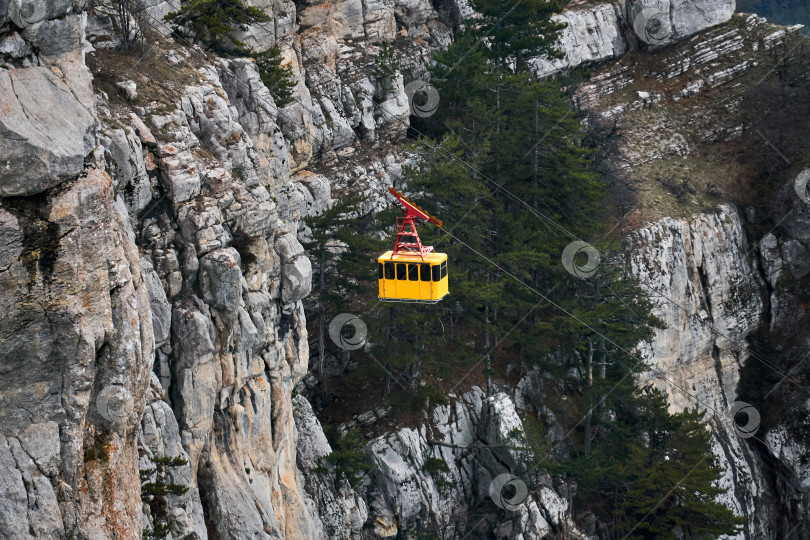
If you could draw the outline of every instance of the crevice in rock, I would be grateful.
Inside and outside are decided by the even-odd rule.
[[[722,450],[730,469],[733,481],[734,491],[735,500],[739,502],[742,515],[747,515],[749,511],[747,507],[747,503],[744,492],[739,488],[739,471],[732,451],[731,450],[727,435],[728,432],[720,428],[718,423],[713,430],[715,437]]]
[[[765,292],[762,299],[763,303],[762,315],[763,323],[769,326],[771,325],[773,316],[772,312],[771,297],[774,291],[773,287],[769,281],[765,272],[761,255],[758,249],[754,250],[753,262],[752,266],[759,275],[765,286]]]
[[[202,505],[203,516],[208,538],[210,540],[220,540],[218,533],[210,512],[209,505],[211,500],[211,496],[207,491],[206,477],[202,470],[205,468],[210,466],[206,463],[202,463],[198,470],[196,481]]]
[[[703,265],[697,265],[696,270],[700,281],[701,289],[701,296],[706,310],[712,320],[714,319],[713,315],[712,306],[708,291],[709,287],[708,283],[708,279],[704,269]]]
[[[729,402],[725,390],[725,386],[723,383],[722,367],[722,363],[720,359],[720,352],[716,342],[714,342],[711,353],[713,359],[720,391],[723,399],[723,403],[727,406]]]

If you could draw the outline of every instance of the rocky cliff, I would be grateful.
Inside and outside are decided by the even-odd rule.
[[[254,28],[246,39],[268,42],[286,36],[285,51],[299,81],[293,105],[278,110],[251,61],[220,61],[195,49],[167,43],[162,16],[177,4],[153,2],[137,22],[152,44],[128,56],[109,51],[120,44],[114,12],[82,2],[14,2],[0,6],[3,166],[0,178],[2,229],[2,397],[5,413],[2,431],[3,491],[0,527],[5,538],[138,538],[169,522],[172,537],[327,538],[313,502],[305,495],[296,463],[296,434],[290,396],[308,367],[308,344],[302,300],[310,291],[311,267],[296,236],[300,218],[322,210],[330,199],[330,180],[306,168],[317,163],[328,169],[358,141],[398,140],[407,128],[408,108],[401,75],[387,94],[368,79],[366,68],[375,43],[394,34],[393,11],[354,19],[305,32],[321,9],[316,5],[298,20],[293,4],[266,6],[276,20],[273,34]],[[402,172],[395,149],[351,174],[382,191]],[[412,5],[417,12],[406,17],[416,37],[437,26],[431,6]],[[141,492],[141,486],[183,486],[156,500]],[[364,21],[372,34],[376,20],[379,36],[339,49],[337,40],[364,38]],[[353,70],[336,73],[339,52],[355,61],[338,63]],[[287,9],[289,25],[274,13]]]
[[[739,515],[752,516],[740,538],[783,538],[807,535],[800,517],[807,512],[807,470],[800,457],[807,452],[800,426],[807,421],[807,391],[803,381],[803,351],[807,348],[806,312],[802,305],[807,294],[806,224],[808,208],[802,163],[807,150],[803,144],[791,145],[777,138],[773,125],[795,75],[783,73],[778,83],[769,80],[776,70],[774,62],[794,63],[796,81],[805,79],[807,58],[787,52],[802,42],[796,27],[776,28],[754,15],[742,15],[673,46],[647,53],[645,61],[636,53],[629,53],[622,62],[604,64],[576,92],[576,98],[589,113],[591,124],[619,136],[605,138],[617,193],[636,202],[627,205],[621,226],[626,232],[626,263],[656,305],[655,312],[667,325],[639,349],[652,369],[640,377],[641,384],[656,387],[667,395],[671,410],[698,407],[712,427],[714,453],[726,472],[721,484],[730,488],[726,502]],[[797,105],[807,99],[802,92],[790,95]],[[785,146],[785,154],[776,153],[777,144]],[[762,388],[759,399],[751,387]]]
[[[331,448],[307,401],[294,390],[307,371],[309,347],[303,301],[311,289],[311,265],[298,239],[302,218],[326,209],[333,192],[358,189],[373,195],[366,212],[382,206],[382,195],[414,157],[396,145],[405,137],[410,118],[408,83],[423,76],[431,53],[451,40],[454,27],[476,18],[468,4],[421,0],[314,2],[255,1],[273,20],[247,29],[240,38],[259,49],[277,41],[296,78],[293,104],[278,108],[250,59],[223,60],[181,41],[170,41],[162,17],[180,3],[152,0],[135,22],[151,44],[120,54],[115,14],[84,0],[0,1],[0,388],[0,534],[10,538],[139,538],[168,522],[174,538],[386,538],[427,526],[452,534],[493,531],[510,538],[598,535],[594,517],[572,511],[573,486],[547,476],[506,517],[470,511],[492,499],[487,487],[500,475],[521,469],[520,412],[536,412],[555,442],[564,438],[545,397],[556,390],[536,373],[488,397],[476,387],[431,410],[419,427],[393,429],[369,441],[366,459],[377,467],[363,485],[353,488],[321,467]],[[721,413],[733,402],[750,353],[739,344],[766,323],[776,331],[796,330],[806,289],[809,209],[792,191],[793,179],[772,196],[772,212],[792,211],[776,230],[748,239],[757,219],[728,204],[706,212],[700,193],[678,196],[679,177],[655,186],[633,219],[628,264],[659,299],[659,314],[668,324],[643,351],[655,368],[648,381],[666,391],[674,408],[697,405],[714,417],[716,455],[728,466],[724,481],[735,488],[728,502],[739,514],[756,514],[744,536],[754,538],[788,534],[786,522],[807,511],[807,403],[799,399],[768,432],[764,447],[752,448]],[[629,186],[690,154],[700,140],[735,140],[752,126],[740,117],[742,94],[769,53],[791,35],[756,18],[735,16],[733,2],[686,1],[660,3],[576,4],[559,17],[569,23],[560,40],[563,60],[535,62],[539,76],[597,61],[593,78],[577,88],[576,99],[595,125],[618,124],[626,135],[612,148],[618,184]],[[392,85],[382,85],[371,73],[383,40],[393,44],[402,62]],[[146,499],[141,486],[183,486]],[[447,462],[447,471],[425,468],[430,459]],[[710,158],[691,155],[697,169]],[[704,96],[726,96],[707,107]],[[731,201],[732,183],[719,186]]]

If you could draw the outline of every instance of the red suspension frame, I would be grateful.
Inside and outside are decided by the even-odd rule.
[[[433,251],[433,246],[423,246],[417,232],[415,219],[422,219],[439,227],[442,227],[442,222],[425,211],[391,187],[388,191],[397,198],[404,208],[404,217],[397,218],[397,234],[396,243],[393,252],[394,256],[399,253],[418,255],[422,258]]]

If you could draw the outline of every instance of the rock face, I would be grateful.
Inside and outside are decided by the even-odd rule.
[[[320,469],[323,465],[322,459],[333,451],[309,403],[303,396],[297,395],[292,399],[297,436],[297,461],[299,468],[300,482],[311,496],[309,508],[313,516],[318,516],[317,525],[317,538],[340,539],[349,539],[362,537],[364,527],[368,519],[368,512],[365,500],[357,494],[345,480],[336,484],[335,472],[331,471],[324,472]]]
[[[697,406],[722,412],[735,400],[740,367],[746,358],[744,338],[758,327],[763,313],[764,285],[752,264],[739,216],[733,208],[722,205],[716,213],[701,214],[690,220],[665,219],[631,234],[629,241],[630,267],[657,306],[654,314],[667,322],[668,328],[656,332],[656,339],[641,351],[645,358],[654,359],[656,372],[650,375],[656,386],[669,397],[670,409],[677,410]],[[689,398],[690,394],[718,400],[695,402]]]
[[[221,537],[248,537],[261,530],[269,537],[309,538],[315,535],[316,528],[296,479],[295,438],[289,392],[305,371],[308,354],[302,299],[310,291],[311,269],[293,232],[286,232],[266,185],[273,186],[274,176],[270,162],[261,155],[237,119],[238,109],[229,104],[217,70],[202,70],[203,86],[187,88],[177,110],[169,114],[176,142],[152,145],[142,140],[142,152],[157,152],[160,173],[158,178],[174,210],[159,212],[141,222],[142,251],[156,269],[149,282],[159,280],[166,295],[153,294],[153,320],[165,342],[158,351],[160,382],[167,381],[177,427],[152,428],[168,447],[183,450],[188,457],[190,476],[198,491],[171,503],[179,507],[176,525],[205,538],[205,523]],[[197,148],[204,148],[220,157],[214,168],[197,158]],[[203,523],[199,517],[201,508],[207,520]],[[168,322],[171,336],[163,330]],[[230,81],[238,75],[228,71]]]
[[[321,489],[334,476],[315,470],[330,450],[310,407],[302,398],[296,398],[296,422],[299,427],[299,462],[310,492],[319,494],[316,499],[328,538],[359,538],[362,531],[370,539],[412,535],[421,530],[439,531],[449,537],[461,535],[479,536],[495,530],[503,538],[542,537],[562,527],[568,531],[569,538],[586,538],[587,534],[574,523],[569,511],[569,502],[557,492],[561,490],[548,475],[526,471],[525,457],[519,448],[526,445],[522,432],[523,426],[512,399],[506,392],[499,392],[488,398],[478,387],[448,404],[432,407],[431,419],[415,429],[403,428],[371,440],[366,447],[366,460],[373,468],[365,483],[354,494],[345,484],[336,493],[331,486]],[[533,479],[525,492],[508,507],[508,512],[500,512],[497,507],[507,508],[503,501],[492,495],[492,486],[506,475],[525,486],[523,479],[510,475],[513,470]],[[488,505],[491,511],[475,518],[468,509]],[[448,468],[435,468],[436,462],[444,462]]]
[[[553,442],[563,439],[552,412],[542,407],[542,383],[529,375],[511,396],[504,388],[488,398],[477,388],[439,407],[418,427],[393,430],[370,441],[365,457],[376,469],[357,489],[321,468],[331,448],[307,401],[292,393],[306,373],[309,348],[302,300],[311,290],[311,267],[300,242],[308,232],[300,220],[328,208],[333,191],[362,191],[370,196],[364,213],[384,207],[386,190],[416,157],[391,145],[405,137],[410,114],[406,84],[423,76],[431,51],[450,42],[452,20],[476,18],[465,1],[440,9],[425,0],[303,2],[256,0],[273,21],[246,29],[242,39],[259,50],[278,41],[296,79],[293,103],[279,109],[250,59],[204,60],[180,47],[165,54],[168,64],[193,69],[195,82],[150,95],[149,81],[122,81],[124,93],[95,90],[83,57],[89,50],[117,45],[112,18],[101,12],[83,13],[84,1],[0,2],[0,408],[0,536],[12,538],[140,538],[168,517],[172,538],[382,538],[430,526],[448,533],[467,529],[512,538],[536,538],[561,529],[574,538],[595,534],[588,519],[570,514],[572,487],[544,474],[531,478],[530,493],[507,513],[495,510],[490,485],[501,475],[522,469],[521,452],[481,447],[518,440],[522,425],[516,409],[539,411]],[[745,355],[731,344],[746,337],[770,308],[773,328],[786,328],[799,308],[785,274],[803,280],[808,260],[807,211],[802,206],[783,224],[788,236],[768,236],[758,245],[764,278],[757,278],[736,210],[725,207],[696,217],[658,221],[635,233],[633,267],[658,294],[677,296],[699,315],[687,318],[663,302],[659,313],[672,325],[645,349],[665,376],[649,379],[675,397],[674,383],[702,389],[713,409],[723,408],[735,399],[734,384]],[[581,6],[559,16],[570,24],[560,40],[565,60],[535,64],[540,74],[612,58],[638,47],[653,50],[729,19],[734,2],[673,0],[669,3]],[[723,28],[701,34],[687,53],[676,49],[651,80],[685,82],[671,98],[685,99],[738,78],[755,62],[715,63],[743,52],[743,30]],[[723,483],[753,486],[726,501],[738,512],[761,515],[747,533],[752,537],[774,532],[774,488],[762,480],[763,461],[718,418],[715,425],[715,453],[730,466]],[[808,484],[807,447],[801,436],[808,416],[800,408],[768,434],[768,454],[785,466],[800,489]],[[647,91],[619,109],[599,110],[599,98],[632,86],[633,77],[615,66],[577,91],[578,103],[608,119],[645,110],[662,99]],[[378,80],[372,67],[384,41],[394,43],[400,69],[389,81]],[[670,29],[661,43],[645,42],[635,21],[651,9],[667,16],[657,28]],[[143,497],[144,482],[184,485],[158,504]],[[181,4],[175,0],[146,0],[147,14],[157,21]],[[469,523],[467,510],[480,503],[493,510],[481,524]],[[650,154],[632,147],[623,153],[633,164]],[[785,32],[760,39],[764,50],[784,40]],[[689,152],[678,140],[657,153]],[[796,508],[804,509],[801,490],[791,484]],[[721,126],[712,134],[731,137],[735,126]]]
[[[0,279],[2,286],[3,327],[0,351],[5,362],[2,378],[4,418],[3,431],[3,476],[9,484],[2,519],[4,534],[20,538],[45,537],[67,537],[77,535],[136,538],[141,530],[137,450],[133,443],[143,406],[154,354],[154,345],[148,291],[144,282],[133,231],[121,199],[115,200],[109,175],[92,169],[80,178],[68,182],[60,193],[41,200],[2,205],[4,261]],[[107,497],[115,501],[121,513],[111,515],[97,502]],[[108,403],[110,392],[120,394],[124,402]],[[134,409],[130,415],[120,416],[116,412],[125,405]]]
[[[627,2],[601,3],[585,7],[574,7],[552,19],[567,26],[561,32],[556,48],[563,54],[563,58],[553,60],[538,58],[532,60],[533,67],[538,76],[545,77],[566,69],[619,57],[629,50],[639,48],[661,47],[672,44],[706,29],[727,22],[735,12],[735,0],[729,0],[636,0]]]
[[[0,94],[11,99],[5,103],[0,125],[3,135],[0,141],[3,163],[0,169],[0,196],[35,195],[66,180],[77,177],[84,169],[84,158],[93,150],[95,119],[91,111],[92,103],[82,103],[78,101],[66,82],[58,77],[46,67],[33,66],[29,68],[0,72]],[[51,114],[55,110],[61,111],[58,115]]]
[[[753,438],[742,432],[732,412],[741,406],[740,385],[745,382],[744,367],[756,366],[782,380],[790,368],[782,368],[775,355],[800,356],[807,339],[802,336],[791,346],[805,312],[799,304],[807,294],[803,259],[806,248],[806,204],[797,193],[793,179],[767,200],[762,211],[708,202],[720,196],[728,200],[746,200],[746,188],[756,176],[743,169],[730,176],[723,148],[757,136],[748,122],[758,112],[748,94],[767,77],[767,55],[776,42],[784,43],[796,29],[776,29],[757,16],[734,16],[727,25],[712,28],[682,42],[648,52],[650,64],[637,70],[610,63],[594,70],[593,77],[577,89],[575,99],[590,116],[588,122],[622,132],[621,138],[612,143],[610,165],[619,182],[631,193],[642,181],[645,187],[628,216],[634,230],[627,238],[627,265],[656,304],[656,313],[668,327],[639,349],[653,369],[640,380],[665,392],[674,411],[694,406],[705,412],[713,432],[713,452],[726,471],[720,485],[731,488],[724,502],[739,515],[753,516],[739,538],[787,537],[806,511],[806,467],[801,462],[807,440],[799,433],[806,422],[806,395],[790,398],[779,406],[790,413],[776,415],[764,409],[754,412]],[[751,345],[768,333],[778,345],[770,354],[754,353]],[[767,225],[763,238],[752,228],[761,211],[776,217],[779,226]],[[773,426],[756,431],[769,413],[777,417]],[[768,393],[773,397],[785,392],[785,380]]]
[[[84,161],[94,148],[96,123],[90,74],[83,62],[83,39],[84,17],[74,11],[82,3],[60,2],[4,2],[0,7],[0,27],[12,25],[17,29],[4,37],[0,45],[0,64],[24,69],[0,69],[0,157],[0,196],[23,196],[34,195],[63,182],[78,177],[84,169]]]
[[[350,539],[368,520],[364,502],[348,486],[336,491],[330,482],[307,478],[298,470],[291,390],[306,372],[309,353],[302,301],[311,289],[311,266],[298,239],[301,218],[323,211],[331,202],[330,180],[306,168],[315,163],[341,170],[343,181],[364,182],[380,194],[402,173],[396,149],[352,171],[339,162],[360,141],[397,141],[408,127],[409,109],[401,73],[385,85],[370,73],[380,42],[397,38],[394,10],[415,38],[412,68],[423,69],[420,59],[451,35],[429,3],[309,5],[299,18],[293,3],[273,2],[261,6],[275,19],[273,31],[251,27],[244,39],[261,47],[284,37],[283,50],[299,82],[293,104],[279,110],[250,60],[215,61],[198,67],[196,84],[182,88],[160,103],[143,101],[151,82],[118,79],[120,88],[95,96],[84,60],[86,28],[94,46],[112,48],[120,41],[109,13],[81,14],[84,2],[0,3],[0,281],[2,292],[0,399],[7,414],[0,424],[0,459],[4,493],[0,507],[0,532],[13,538],[137,538],[168,523],[173,538],[331,538],[338,529]],[[143,482],[188,487],[157,501],[142,497]],[[146,14],[154,20],[179,7],[179,2],[149,1]],[[189,66],[190,53],[177,49],[166,54],[170,65]],[[328,500],[340,519],[317,515]],[[314,490],[317,503],[301,489],[305,482]]]
[[[7,68],[0,69],[0,122],[2,126],[0,149],[5,162],[0,169],[0,196],[24,196],[0,199],[0,259],[0,306],[0,357],[4,358],[0,382],[3,417],[0,439],[3,491],[0,527],[4,536],[19,538],[113,537],[138,538],[141,530],[137,447],[134,443],[144,406],[154,354],[154,341],[148,289],[144,281],[133,225],[111,177],[101,169],[84,166],[95,145],[95,118],[89,72],[82,62],[82,17],[70,2],[27,3],[23,6],[13,2],[0,7],[0,24],[13,24],[22,30],[23,45],[3,49]]]
[[[566,25],[559,38],[557,48],[565,56],[560,59],[550,60],[539,58],[532,60],[533,68],[540,78],[587,63],[601,61],[617,57],[625,53],[627,46],[621,32],[621,9],[611,4],[603,4],[592,8],[568,11],[554,17],[555,21]]]
[[[777,426],[764,436],[757,433],[763,412],[756,411],[749,421],[752,433],[745,429],[749,424],[734,419],[735,406],[739,408],[737,392],[741,368],[747,362],[760,362],[778,371],[771,360],[751,351],[747,339],[763,325],[769,325],[774,333],[796,328],[790,324],[801,318],[801,313],[784,314],[784,304],[806,293],[778,280],[783,267],[780,252],[788,252],[800,241],[790,236],[779,242],[769,233],[759,244],[759,249],[747,245],[739,216],[733,208],[722,205],[717,211],[682,220],[665,219],[631,234],[628,247],[630,267],[657,304],[656,313],[668,326],[640,351],[654,368],[642,378],[666,393],[672,410],[695,407],[706,412],[714,434],[713,451],[726,472],[720,484],[731,489],[725,503],[739,515],[755,516],[739,538],[759,538],[779,536],[794,527],[779,510],[779,504],[806,509],[806,498],[800,493],[808,488],[807,445],[800,428],[807,424],[807,407],[801,396],[789,415],[781,415]],[[788,220],[788,231],[807,216],[806,203],[793,196],[790,206],[796,205],[796,218]],[[781,491],[766,479],[773,477],[773,463],[780,463],[781,476],[777,481],[791,487]],[[761,253],[767,285],[757,269],[757,250]],[[783,384],[790,386],[792,382],[782,380],[773,391]],[[758,445],[758,450],[747,443],[753,439]]]
[[[716,213],[701,214],[687,220],[664,219],[631,234],[628,242],[629,266],[657,307],[654,312],[668,327],[657,331],[652,342],[642,347],[641,353],[654,369],[642,375],[642,387],[647,381],[665,393],[673,413],[694,407],[707,412],[714,434],[714,450],[727,471],[720,484],[732,488],[726,502],[739,515],[757,515],[759,519],[750,521],[747,533],[750,537],[768,537],[773,530],[766,517],[773,511],[769,489],[761,474],[764,464],[737,433],[727,411],[737,400],[736,390],[741,368],[749,356],[746,338],[758,328],[762,318],[764,285],[755,269],[737,212],[731,207],[721,206]]]

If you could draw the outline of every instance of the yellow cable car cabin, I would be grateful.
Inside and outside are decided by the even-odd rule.
[[[397,218],[397,235],[394,250],[385,252],[378,259],[378,277],[379,299],[388,302],[436,303],[449,294],[447,271],[447,255],[442,253],[434,253],[432,246],[422,246],[415,224],[417,218],[441,227],[442,222],[425,211],[391,187],[388,191],[404,206],[404,216]]]
[[[402,253],[395,254],[391,250],[378,257],[378,272],[379,298],[383,301],[415,302],[420,303],[436,303],[449,293],[447,265],[447,254],[431,252],[422,257],[418,254]]]

